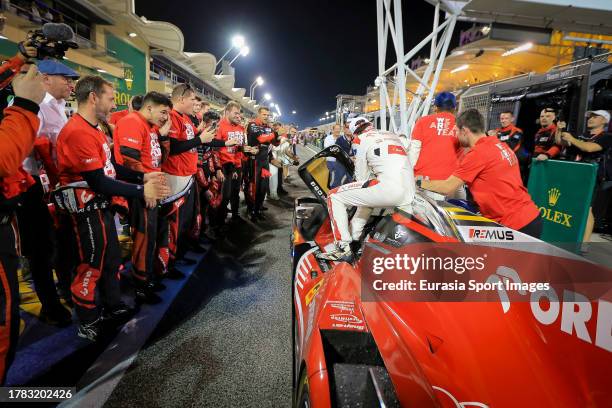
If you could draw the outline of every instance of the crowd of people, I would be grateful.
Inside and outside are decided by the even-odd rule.
[[[364,117],[348,119],[343,132],[340,125],[334,125],[331,132],[324,140],[324,148],[337,144],[355,161],[355,178],[348,177],[344,166],[336,164],[335,158],[327,158],[330,191],[328,201],[337,248],[320,256],[325,259],[338,260],[352,259],[353,251],[350,246],[358,240],[372,207],[409,206],[414,193],[414,185],[457,199],[470,199],[482,215],[503,225],[539,238],[543,229],[540,211],[527,192],[526,183],[533,161],[555,159],[598,164],[596,183],[583,241],[588,243],[594,230],[610,233],[610,197],[612,193],[612,134],[608,132],[611,114],[605,110],[587,111],[586,133],[576,136],[564,131],[565,124],[557,121],[558,112],[552,107],[542,109],[539,119],[540,128],[533,137],[534,149],[527,149],[522,130],[516,127],[513,112],[505,111],[500,113],[500,127],[486,132],[484,117],[476,109],[469,109],[457,115],[457,100],[451,92],[441,92],[434,100],[435,112],[417,120],[412,130],[411,139],[375,130],[371,122]],[[346,209],[352,206],[358,207],[349,227]],[[400,182],[411,180],[406,188],[398,189],[400,181],[396,179],[398,174],[404,175]],[[403,190],[405,195],[393,196],[395,190]]]
[[[18,271],[21,256],[25,258],[41,305],[39,319],[48,324],[63,327],[72,324],[74,312],[78,326],[78,336],[93,342],[114,331],[135,314],[132,302],[124,303],[119,283],[124,278],[132,284],[136,304],[154,304],[162,301],[159,292],[165,290],[164,279],[186,279],[176,264],[195,262],[184,256],[188,251],[203,252],[206,241],[222,239],[232,224],[247,222],[239,213],[242,190],[247,209],[246,215],[254,224],[266,219],[265,198],[276,199],[287,192],[282,188],[289,166],[299,164],[296,150],[297,128],[271,122],[270,110],[262,105],[253,120],[246,119],[239,103],[230,100],[219,115],[187,84],[177,84],[170,95],[154,92],[133,97],[127,110],[116,111],[113,84],[98,76],[81,76],[58,60],[46,59],[33,66],[29,60],[37,51],[25,46],[25,53],[19,53],[0,67],[1,88],[12,82],[15,96],[0,125],[0,235],[0,284],[3,298],[0,325],[0,383],[4,382],[6,372],[13,358],[19,330],[19,298]],[[130,260],[123,262],[117,233],[125,224],[133,242]],[[78,110],[72,115],[66,115],[66,101],[73,94]]]

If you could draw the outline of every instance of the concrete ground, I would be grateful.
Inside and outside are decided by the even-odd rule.
[[[154,334],[107,401],[104,407],[287,407],[291,405],[291,275],[289,241],[293,202],[294,197],[310,194],[293,168],[286,188],[291,194],[279,201],[267,201],[267,220],[256,225],[249,221],[232,228],[225,242],[215,244],[169,310]],[[311,156],[314,152],[307,148],[299,148],[302,158]]]

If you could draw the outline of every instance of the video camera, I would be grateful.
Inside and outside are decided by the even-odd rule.
[[[36,58],[40,60],[48,58],[62,59],[68,49],[78,49],[78,44],[73,41],[74,37],[74,32],[69,26],[63,23],[47,23],[42,26],[42,29],[30,31],[26,40],[19,44],[19,49],[22,54],[26,55],[25,48],[26,44],[33,47],[37,50]]]

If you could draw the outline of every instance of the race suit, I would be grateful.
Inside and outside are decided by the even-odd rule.
[[[249,146],[258,147],[258,154],[248,154],[249,160],[245,170],[245,175],[249,181],[245,193],[245,198],[249,212],[259,213],[262,207],[268,190],[270,173],[269,170],[269,145],[276,142],[276,138],[274,133],[270,127],[259,120],[248,123],[247,130],[247,141]]]
[[[354,240],[359,240],[363,229],[373,209],[411,205],[415,194],[415,187],[413,171],[399,136],[388,132],[371,130],[359,135],[359,139],[353,142],[359,144],[356,155],[355,170],[355,182],[343,185],[331,190],[327,200],[334,236],[336,243],[347,244]],[[347,209],[352,206],[359,206],[352,220],[350,230]]]
[[[553,124],[546,127],[540,128],[534,137],[535,146],[534,149],[534,156],[538,156],[539,154],[543,154],[547,156],[552,159],[558,156],[561,151],[561,147],[557,145],[555,140],[555,136],[557,129],[556,125]]]

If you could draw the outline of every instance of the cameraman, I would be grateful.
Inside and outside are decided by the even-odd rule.
[[[27,187],[27,174],[19,167],[32,148],[39,125],[37,114],[39,109],[38,104],[43,100],[44,91],[41,79],[35,66],[31,66],[26,74],[17,76],[12,84],[15,96],[12,106],[3,111],[5,116],[0,125],[0,181],[2,192],[0,199],[0,285],[1,295],[0,312],[4,318],[0,325],[0,385],[4,384],[6,373],[13,359],[19,331],[19,294],[17,274],[19,259],[17,224],[15,213],[19,200],[19,196]],[[1,86],[7,86],[27,59],[17,56],[0,66]]]
[[[612,149],[612,134],[606,132],[610,118],[610,113],[605,110],[588,111],[587,127],[588,131],[584,134],[576,137],[567,132],[561,132],[560,137],[564,145],[568,146],[565,153],[566,157],[570,160],[588,163],[598,163],[598,168],[597,179],[594,193],[585,231],[583,238],[583,242],[589,242],[595,225],[595,221],[601,222],[605,216],[609,205],[610,188],[606,189],[602,188],[604,182],[612,180],[612,164],[610,160]]]

